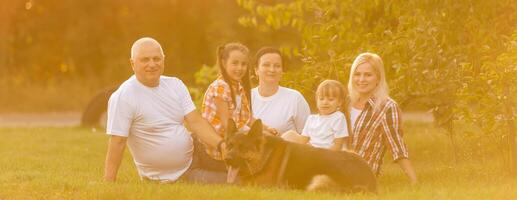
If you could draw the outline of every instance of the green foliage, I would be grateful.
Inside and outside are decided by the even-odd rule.
[[[346,81],[352,61],[359,53],[368,51],[378,53],[383,59],[392,96],[404,107],[416,107],[428,109],[432,112],[438,125],[445,128],[452,135],[454,122],[468,117],[479,121],[471,121],[484,125],[483,132],[501,136],[501,125],[494,126],[495,121],[502,121],[505,111],[501,106],[504,100],[503,89],[506,85],[515,97],[515,74],[510,70],[515,70],[515,50],[508,48],[515,45],[515,40],[510,37],[517,29],[516,12],[517,4],[511,0],[505,0],[493,2],[478,0],[473,1],[459,0],[383,1],[319,0],[315,1],[299,0],[271,5],[252,0],[238,0],[239,5],[248,10],[248,15],[241,17],[240,21],[242,25],[262,30],[292,29],[300,38],[297,44],[284,46],[287,55],[299,58],[303,61],[303,66],[297,71],[286,74],[283,84],[299,90],[307,97],[311,97],[316,86],[321,80],[330,78]]]
[[[461,106],[464,119],[470,122],[477,124],[487,129],[483,129],[484,132],[492,132],[496,129],[500,129],[502,125],[495,125],[504,123],[506,120],[515,119],[515,114],[508,119],[504,116],[506,112],[505,102],[509,100],[513,104],[517,95],[517,30],[513,35],[511,40],[505,44],[507,50],[496,57],[485,61],[481,65],[478,69],[474,69],[474,65],[468,64],[464,65],[464,82],[459,92],[463,97]]]
[[[515,123],[517,114],[516,104],[517,98],[517,33],[516,30],[510,40],[505,44],[506,50],[494,58],[488,58],[482,62],[478,68],[474,65],[469,63],[463,65],[463,84],[458,93],[460,97],[456,111],[461,120],[465,121],[474,125],[481,133],[477,135],[471,132],[466,133],[472,137],[478,137],[483,140],[505,146],[512,130],[508,130],[509,123]],[[509,154],[508,149],[500,148],[504,156]]]
[[[252,0],[238,1],[242,7],[249,11],[249,15],[240,18],[241,24],[262,29],[275,29],[288,28],[296,30],[301,37],[298,44],[285,47],[287,55],[292,55],[301,58],[305,63],[301,70],[286,78],[286,85],[308,92],[306,88],[312,89],[321,79],[330,78],[348,79],[342,75],[347,75],[351,62],[360,52],[371,51],[380,54],[385,63],[393,96],[403,105],[416,100],[430,108],[450,103],[448,98],[435,98],[439,97],[454,97],[456,90],[460,87],[461,63],[479,60],[479,50],[471,47],[492,45],[489,53],[501,52],[500,43],[515,27],[512,20],[515,14],[507,11],[515,10],[516,6],[509,1],[501,1],[497,3],[487,3],[483,1],[438,1],[434,0],[422,1],[343,1],[331,0],[305,1],[301,0],[273,5],[260,4]],[[311,74],[313,80],[307,80],[303,74]],[[473,31],[480,28],[494,31]]]
[[[217,77],[219,73],[219,69],[215,66],[211,66],[203,65],[200,70],[199,70],[194,74],[195,82],[195,86],[188,87],[194,101],[198,108],[200,108],[204,95],[205,92],[208,87]]]

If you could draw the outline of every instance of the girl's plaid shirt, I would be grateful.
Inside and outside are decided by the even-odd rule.
[[[231,117],[235,122],[238,129],[240,129],[248,124],[251,117],[250,108],[250,102],[247,98],[244,89],[240,83],[237,87],[237,91],[235,91],[235,95],[241,95],[240,102],[241,105],[239,110],[232,99],[230,85],[224,81],[222,77],[218,77],[215,81],[210,84],[204,96],[202,107],[202,115],[214,128],[219,135],[223,137],[225,136],[225,130],[222,125],[221,119],[217,114],[217,108],[215,104],[215,99],[220,97],[223,101],[228,102]],[[216,148],[212,148],[206,145],[205,145],[207,153],[214,159],[221,160],[222,158],[219,151],[218,152]]]

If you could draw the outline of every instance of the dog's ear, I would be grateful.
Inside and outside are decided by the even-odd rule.
[[[248,134],[249,136],[254,137],[258,137],[263,136],[263,127],[262,123],[260,119],[257,119],[252,125],[250,130]]]
[[[236,125],[234,121],[232,120],[234,119],[229,118],[227,124],[227,128],[225,138],[226,139],[233,136],[237,131]]]

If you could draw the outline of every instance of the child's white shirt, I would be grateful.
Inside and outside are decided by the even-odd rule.
[[[329,115],[318,115],[320,114],[311,115],[308,117],[302,132],[302,135],[310,138],[308,143],[314,147],[325,148],[329,149],[333,144],[334,138],[341,138],[346,137],[349,135],[345,116],[341,111],[337,111]]]

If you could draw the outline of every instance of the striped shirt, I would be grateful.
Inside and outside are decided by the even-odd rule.
[[[396,102],[389,97],[386,102],[375,112],[373,108],[374,104],[374,99],[369,99],[365,107],[358,117],[354,124],[349,146],[355,152],[365,159],[376,175],[380,175],[380,168],[387,148],[390,150],[394,161],[403,158],[409,158],[407,148],[402,137],[402,127],[401,112]]]

